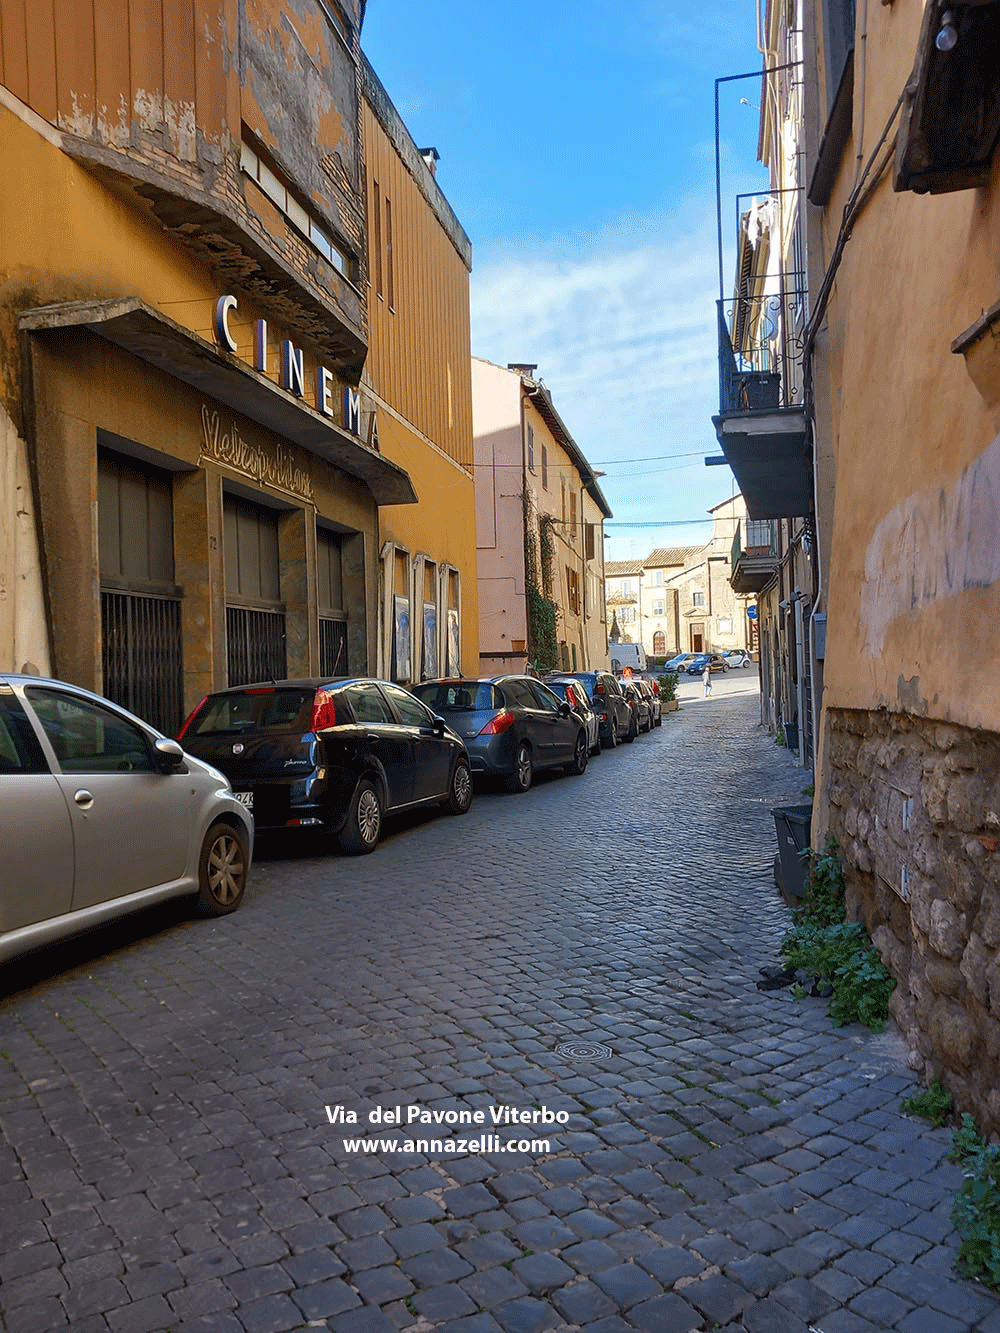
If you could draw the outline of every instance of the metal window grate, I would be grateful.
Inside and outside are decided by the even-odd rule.
[[[103,688],[106,697],[135,713],[168,735],[175,735],[182,721],[182,654],[180,600],[175,597],[143,595],[117,591],[101,590]]]
[[[349,674],[347,639],[347,623],[343,620],[321,616],[319,620],[320,674],[324,676],[341,676]]]
[[[226,606],[228,685],[241,685],[256,681],[283,679],[287,676],[285,626],[284,612]]]

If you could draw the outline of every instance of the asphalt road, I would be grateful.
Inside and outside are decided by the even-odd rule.
[[[949,1213],[958,1171],[943,1162],[950,1135],[900,1114],[900,1099],[915,1087],[896,1036],[830,1027],[823,1002],[755,990],[759,966],[773,962],[788,919],[770,878],[775,842],[770,806],[802,801],[803,771],[759,729],[754,672],[718,677],[707,701],[697,680],[681,684],[682,709],[651,734],[593,760],[583,777],[542,776],[525,796],[480,791],[468,816],[422,815],[395,823],[373,856],[352,860],[295,837],[261,845],[247,899],[236,916],[205,924],[174,906],[8,968],[0,1001],[0,1319],[8,1333],[186,1330],[250,1333],[325,1326],[340,1333],[465,1333],[722,1329],[751,1333],[998,1332],[996,1298],[955,1276]],[[346,1144],[360,1138],[382,1140],[371,1153]]]

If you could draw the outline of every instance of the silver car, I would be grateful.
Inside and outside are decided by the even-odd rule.
[[[243,897],[253,846],[253,820],[217,770],[185,753],[179,745],[110,701],[60,681],[17,675],[0,676],[0,961],[176,896],[192,895],[201,914],[215,916],[234,911]]]

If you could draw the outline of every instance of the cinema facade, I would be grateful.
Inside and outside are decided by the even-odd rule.
[[[166,23],[141,46],[129,44],[103,0],[70,8],[64,27],[13,32],[0,57],[0,148],[10,180],[25,183],[0,198],[0,332],[4,368],[0,397],[0,669],[48,673],[105,693],[170,732],[208,690],[255,679],[373,672],[380,663],[380,506],[417,507],[411,472],[379,448],[377,393],[361,381],[368,348],[368,257],[361,121],[360,4],[211,0],[197,4],[189,31]]]

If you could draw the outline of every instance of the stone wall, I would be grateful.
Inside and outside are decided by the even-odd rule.
[[[881,955],[897,981],[891,1010],[912,1052],[911,1063],[927,1077],[939,1072],[961,1110],[969,1110],[988,1134],[1000,1130],[1000,735],[898,713],[830,710],[828,752],[830,831],[839,846],[848,887],[848,915],[864,920]]]

